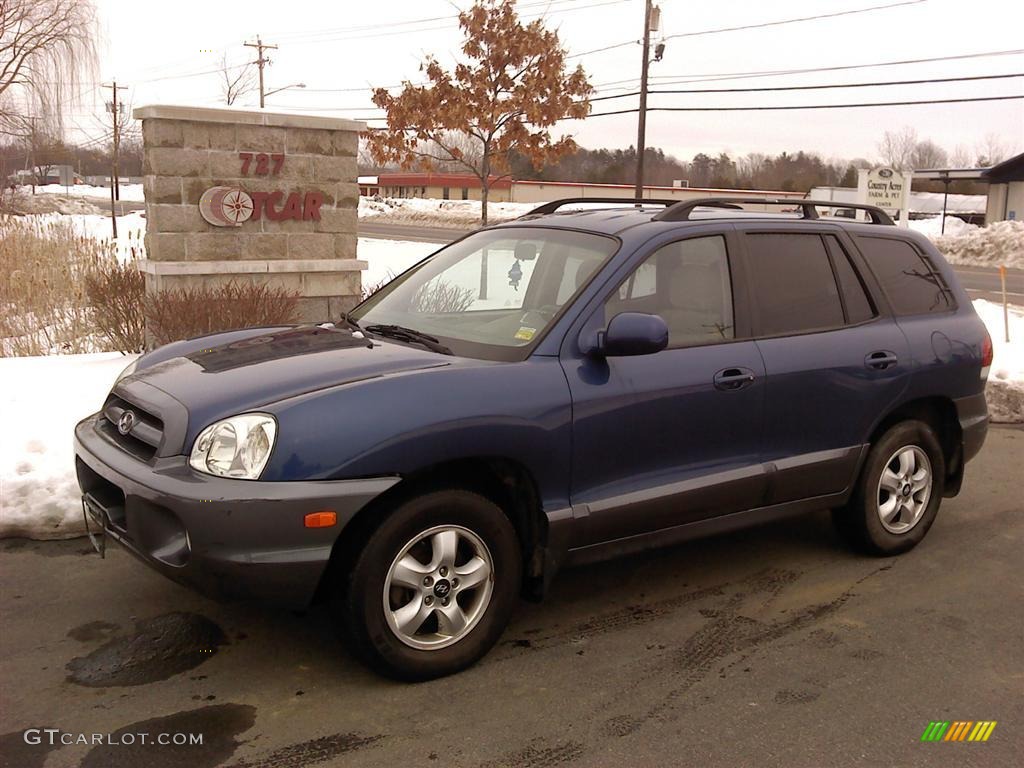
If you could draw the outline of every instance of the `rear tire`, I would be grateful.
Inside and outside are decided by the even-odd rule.
[[[882,556],[896,555],[910,550],[924,538],[933,523],[942,500],[945,471],[944,455],[934,430],[925,421],[909,420],[893,425],[871,447],[849,503],[845,508],[832,511],[833,521],[839,533],[846,541],[859,550]]]
[[[406,501],[385,516],[379,527],[371,533],[353,565],[340,607],[348,642],[358,657],[381,674],[405,681],[428,680],[457,672],[472,665],[493,646],[506,626],[520,590],[522,566],[519,542],[511,522],[498,506],[482,496],[462,489],[432,492]]]

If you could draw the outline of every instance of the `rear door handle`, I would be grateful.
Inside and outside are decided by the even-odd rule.
[[[749,369],[740,367],[722,369],[714,375],[714,385],[716,389],[727,391],[741,389],[751,385],[755,380],[755,375],[753,371]]]
[[[865,358],[865,366],[871,369],[880,370],[884,370],[898,363],[898,357],[894,352],[882,350],[870,353]]]

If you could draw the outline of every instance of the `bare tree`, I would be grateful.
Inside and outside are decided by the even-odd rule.
[[[920,170],[942,168],[947,164],[947,154],[945,150],[930,140],[922,140],[917,143],[910,155],[910,168]]]
[[[977,162],[979,167],[985,167],[995,165],[1010,157],[1011,151],[1002,136],[995,133],[988,133],[981,141],[976,144],[975,149],[977,157]]]
[[[949,157],[949,165],[953,168],[967,168],[973,165],[974,159],[969,148],[962,144],[958,144]]]
[[[221,57],[219,73],[222,79],[221,86],[222,96],[228,106],[232,105],[241,97],[256,90],[258,86],[257,72],[254,62],[248,62],[238,65],[229,65],[227,55],[225,54]]]
[[[91,0],[0,0],[0,131],[24,137],[23,117],[30,114],[45,119],[59,134],[63,133],[63,118],[66,111],[81,99],[81,81],[95,71],[97,57],[95,45],[96,23],[95,11]]]
[[[429,162],[430,166],[442,172],[449,173],[466,172],[467,168],[479,167],[483,154],[483,143],[477,138],[467,133],[456,131],[447,131],[437,140],[422,141],[417,150],[418,155]]]
[[[912,168],[912,157],[918,142],[916,130],[910,127],[905,127],[897,132],[886,131],[878,145],[878,150],[884,163],[895,169],[902,170],[908,170]]]

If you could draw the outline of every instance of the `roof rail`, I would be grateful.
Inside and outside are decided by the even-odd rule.
[[[709,207],[728,207],[735,208],[737,204],[758,204],[800,207],[805,219],[819,219],[816,207],[864,210],[868,213],[873,224],[886,225],[894,225],[893,219],[883,210],[875,206],[834,201],[782,198],[738,197],[735,198],[705,198],[682,201],[654,215],[653,220],[664,221],[685,221],[690,219],[690,215],[696,208]]]
[[[554,200],[543,204],[523,215],[524,216],[551,214],[568,205],[584,203],[613,204],[637,207],[638,208],[649,205],[659,205],[667,208],[676,204],[679,200],[667,199],[646,199],[603,197],[577,197]]]

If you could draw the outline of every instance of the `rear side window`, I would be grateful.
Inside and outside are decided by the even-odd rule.
[[[844,317],[837,284],[822,238],[817,234],[787,234],[748,234],[750,283],[754,292],[759,335],[770,335],[795,333],[844,325]]]
[[[873,318],[876,313],[861,279],[855,270],[848,255],[842,247],[835,236],[827,235],[825,241],[831,255],[836,276],[838,280],[846,313],[847,324],[856,324]]]
[[[924,257],[906,241],[868,236],[857,238],[864,256],[874,272],[897,315],[912,315],[946,311],[953,307],[954,303],[948,287],[941,276]]]

